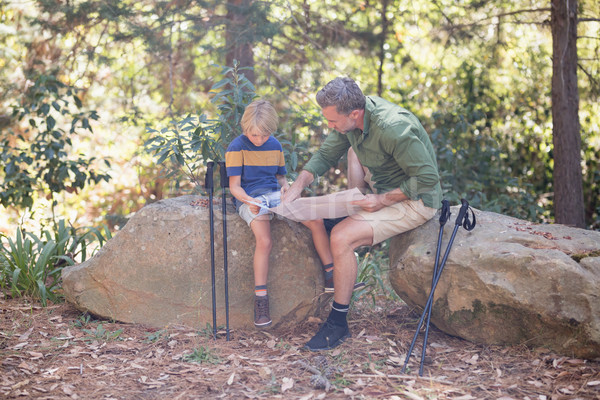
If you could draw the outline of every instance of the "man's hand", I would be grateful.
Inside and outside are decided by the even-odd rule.
[[[285,190],[282,186],[282,194],[281,203],[288,203],[293,201],[300,197],[303,187],[299,187],[299,185],[295,185],[296,182]]]
[[[364,199],[350,202],[350,204],[359,206],[363,210],[369,212],[374,212],[379,210],[386,206],[383,202],[383,196],[376,194],[367,194]]]
[[[303,190],[307,186],[314,180],[313,174],[303,169],[299,174],[297,178],[289,188],[283,194],[282,190],[282,196],[281,203],[287,203],[292,202],[300,197]]]
[[[399,189],[395,189],[391,191],[383,194],[367,194],[364,199],[351,202],[352,205],[357,205],[361,207],[364,211],[370,212],[374,212],[391,205],[399,202],[407,200],[409,198]]]

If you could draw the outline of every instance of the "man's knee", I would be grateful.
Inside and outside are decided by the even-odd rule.
[[[364,245],[369,245],[372,243],[373,235],[372,229],[366,221],[360,220],[347,219],[335,226],[331,232],[330,238],[330,242],[332,250],[337,249],[345,249],[349,248],[353,250]]]

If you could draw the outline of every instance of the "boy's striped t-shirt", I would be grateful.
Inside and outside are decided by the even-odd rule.
[[[286,175],[285,161],[282,147],[279,141],[271,135],[264,144],[258,147],[253,144],[245,135],[240,135],[233,140],[227,148],[225,156],[227,176],[241,176],[241,185],[248,195],[255,196],[280,189],[276,175]]]

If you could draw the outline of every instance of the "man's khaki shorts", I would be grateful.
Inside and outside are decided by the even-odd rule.
[[[437,211],[436,209],[425,206],[421,200],[406,200],[384,208],[375,212],[371,212],[361,211],[349,217],[352,218],[359,216],[371,225],[373,232],[373,245],[381,242],[400,233],[406,232],[423,224],[435,216]]]

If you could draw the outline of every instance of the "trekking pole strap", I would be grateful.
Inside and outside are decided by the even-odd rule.
[[[460,222],[465,230],[471,231],[475,228],[476,224],[476,218],[474,212],[470,206],[467,200],[461,199],[462,204],[461,209],[459,213],[459,218],[462,212],[462,218],[465,220]],[[472,222],[469,218],[469,211],[472,218]],[[459,223],[457,217],[457,225]],[[464,208],[464,213],[463,211]]]
[[[474,229],[476,225],[476,219],[475,215],[473,211],[470,207],[468,201],[464,199],[460,199],[462,204],[457,217],[455,224],[459,226],[462,225],[465,230],[470,231]],[[469,218],[469,210],[471,214],[472,222]]]

